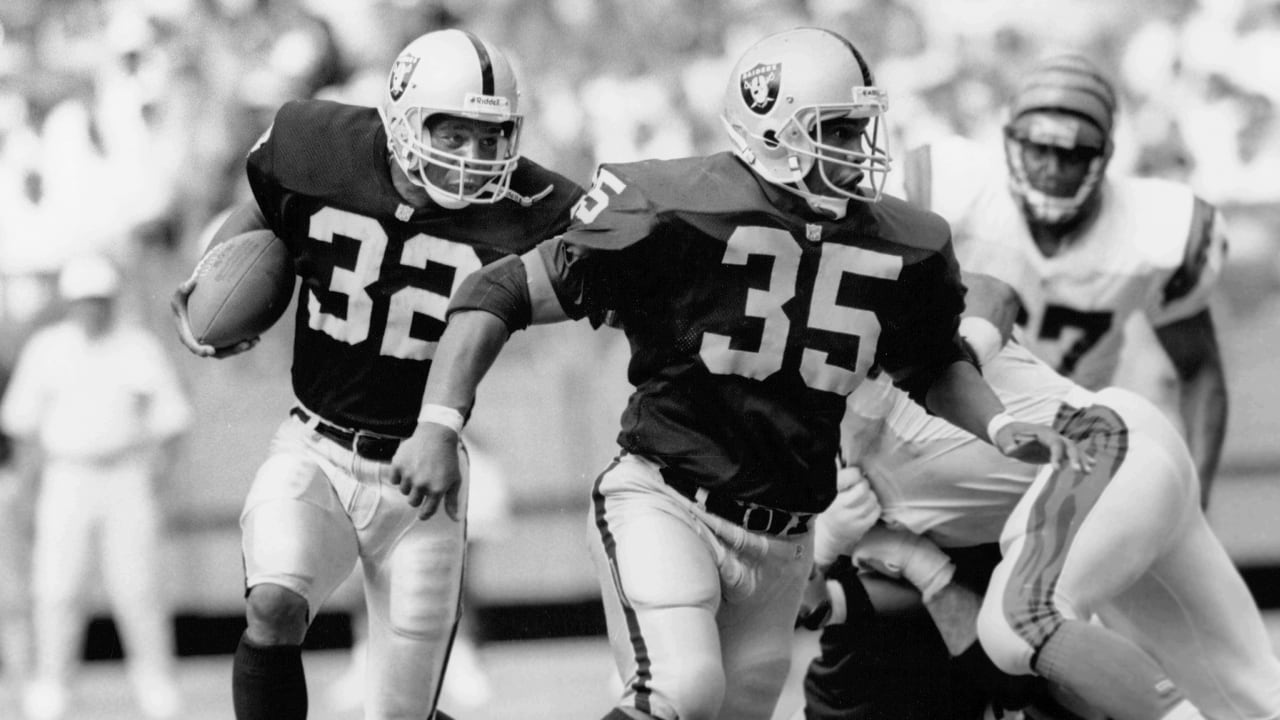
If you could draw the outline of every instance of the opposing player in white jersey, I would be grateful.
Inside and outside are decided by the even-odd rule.
[[[884,524],[929,537],[942,546],[968,546],[999,540],[1003,557],[993,573],[978,619],[978,637],[999,669],[1014,675],[1036,673],[1068,689],[1113,718],[1280,718],[1280,664],[1272,653],[1258,608],[1199,507],[1195,467],[1173,424],[1150,402],[1129,391],[1108,387],[1094,393],[1056,373],[1017,342],[982,319],[966,317],[961,331],[974,346],[986,376],[1012,414],[1052,425],[1081,444],[1096,460],[1092,471],[1029,469],[998,456],[971,434],[913,407],[886,383],[866,382],[855,392],[845,430],[864,449],[859,464],[874,491]],[[947,583],[946,559],[925,541],[877,538],[872,542],[905,543],[894,556],[915,555],[897,567],[931,596]],[[1009,319],[1017,301],[1005,285],[988,278],[968,276],[970,312]],[[828,514],[819,519],[815,557],[819,562],[848,550],[850,522]],[[1096,612],[1106,627],[1088,622]]]
[[[940,214],[950,222],[961,268],[994,276],[1013,286],[1019,296],[1020,341],[1055,369],[1091,390],[1112,384],[1124,339],[1124,325],[1137,314],[1145,314],[1179,377],[1181,421],[1200,476],[1205,501],[1214,477],[1225,432],[1227,405],[1224,374],[1208,302],[1226,254],[1225,227],[1219,212],[1184,185],[1159,179],[1127,177],[1105,173],[1112,150],[1117,98],[1111,84],[1093,64],[1079,55],[1050,57],[1028,72],[1011,100],[1004,138],[1004,162],[997,162],[995,151],[963,138],[950,138],[910,151],[905,162],[904,182],[907,198]]]

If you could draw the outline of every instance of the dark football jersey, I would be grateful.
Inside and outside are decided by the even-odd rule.
[[[522,158],[510,186],[518,194],[540,198],[528,208],[511,199],[453,210],[436,207],[414,208],[404,203],[392,184],[385,131],[376,109],[321,101],[288,102],[279,111],[270,130],[248,154],[247,171],[252,191],[271,229],[287,244],[300,279],[291,380],[296,397],[307,407],[331,421],[352,428],[406,437],[413,431],[432,357],[443,330],[449,298],[468,274],[504,256],[523,252],[567,227],[570,209],[583,193],[579,185]]]
[[[540,246],[560,302],[570,315],[620,325],[628,336],[632,353],[628,372],[635,389],[621,420],[620,447],[652,458],[707,488],[771,507],[808,512],[821,511],[833,497],[840,422],[848,395],[873,367],[887,371],[899,385],[920,395],[944,367],[965,356],[955,337],[964,293],[944,220],[891,197],[876,204],[852,202],[843,220],[821,219],[801,199],[761,181],[730,153],[710,157],[601,166],[567,233]]]

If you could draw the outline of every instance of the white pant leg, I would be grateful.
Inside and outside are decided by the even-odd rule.
[[[98,476],[95,466],[50,458],[45,465],[37,504],[33,553],[32,584],[34,599],[33,617],[36,657],[35,679],[52,694],[63,693],[80,658],[80,650],[86,627],[83,592],[95,548],[96,532],[101,512],[110,507],[97,491]]]
[[[307,600],[312,621],[325,600],[348,577],[356,564],[358,548],[356,535],[345,507],[357,499],[357,485],[350,472],[350,453],[320,437],[292,417],[281,425],[272,443],[269,457],[260,467],[249,490],[240,519],[247,589],[266,582],[292,590]]]
[[[1135,640],[1160,663],[1193,704],[1212,720],[1255,720],[1280,718],[1280,663],[1273,652],[1264,623],[1249,590],[1201,513],[1186,525],[1168,552],[1136,583],[1100,611],[1105,624]]]
[[[594,491],[589,543],[599,576],[611,644],[625,689],[619,705],[634,707],[663,719],[708,720],[733,717],[738,720],[766,720],[771,716],[789,666],[794,619],[812,558],[812,538],[778,539],[756,534],[703,512],[665,485],[655,464],[627,454],[602,474]]]
[[[742,559],[755,568],[756,577],[753,594],[740,600],[730,599],[722,604],[718,617],[726,682],[726,691],[719,718],[723,720],[742,718],[771,719],[789,673],[795,635],[795,623],[812,560],[812,534],[785,539],[749,533],[734,526],[734,530],[756,541],[754,548],[748,543]]]
[[[1101,603],[1114,598],[1138,580],[1175,542],[1196,510],[1198,488],[1187,450],[1168,421],[1150,404],[1125,391],[1107,389],[1097,395],[1099,423],[1111,412],[1123,419],[1127,432],[1088,447],[1102,453],[1093,471],[1087,475],[1045,468],[1010,517],[1001,541],[1004,557],[994,572],[979,618],[979,635],[992,660],[1006,672],[1030,673],[1034,654],[1064,618],[1088,618]]]
[[[102,526],[103,578],[112,603],[136,694],[150,715],[167,716],[177,711],[178,695],[173,657],[174,645],[170,596],[162,581],[162,520],[150,477],[152,462],[150,453],[142,452],[113,465],[99,480],[112,499],[112,509],[104,516]]]
[[[366,655],[366,720],[421,720],[436,704],[459,617],[465,559],[468,468],[464,451],[460,458],[464,481],[460,490],[458,521],[449,517],[442,506],[430,520],[420,521],[397,487],[385,482],[390,465],[359,461],[357,476],[371,494],[378,493],[378,506],[367,523],[356,521],[361,543],[369,627]]]

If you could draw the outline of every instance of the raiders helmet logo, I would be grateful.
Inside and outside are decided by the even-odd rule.
[[[398,101],[405,91],[412,75],[420,59],[418,56],[406,53],[397,58],[392,67],[390,75],[390,95],[393,101]]]
[[[781,63],[766,64],[760,63],[743,73],[740,78],[740,87],[743,99],[752,112],[762,115],[767,114],[775,105],[779,91],[781,71]]]

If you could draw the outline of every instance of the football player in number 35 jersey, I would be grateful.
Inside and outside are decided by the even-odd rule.
[[[509,62],[495,46],[461,30],[444,30],[420,36],[396,58],[379,109],[312,101],[287,103],[278,111],[273,126],[248,154],[248,176],[255,200],[231,214],[212,242],[267,226],[287,245],[300,280],[291,381],[298,402],[282,424],[249,492],[241,518],[249,622],[233,661],[233,698],[238,720],[301,720],[308,709],[299,645],[321,605],[361,560],[370,621],[365,720],[416,720],[445,717],[434,708],[457,619],[463,566],[465,487],[450,500],[450,516],[422,523],[391,480],[391,458],[418,422],[420,400],[451,297],[470,273],[564,230],[582,188],[518,155],[521,120],[516,82]],[[194,280],[187,280],[173,298],[180,334],[193,353],[221,357],[251,347],[253,340],[222,350],[197,344],[183,318]]]
[[[992,163],[992,153],[963,138],[948,138],[909,152],[904,177],[907,198],[942,215],[951,223],[958,261],[965,270],[993,275],[1016,289],[1021,304],[1019,337],[1023,344],[1058,371],[1093,391],[1111,384],[1119,361],[1125,323],[1137,314],[1145,314],[1180,379],[1182,426],[1201,478],[1202,503],[1206,503],[1224,440],[1227,402],[1223,368],[1207,301],[1221,271],[1226,251],[1225,227],[1219,213],[1184,185],[1158,179],[1114,176],[1104,173],[1112,151],[1117,96],[1109,80],[1085,57],[1068,53],[1043,59],[1024,76],[1011,100],[1004,141],[1005,163]]]
[[[879,191],[890,161],[880,145],[886,100],[862,58],[846,38],[807,27],[766,37],[746,52],[729,77],[723,116],[735,153],[601,166],[568,231],[519,258],[506,259],[473,275],[455,297],[423,405],[441,423],[423,423],[394,459],[403,487],[428,515],[459,482],[456,429],[442,419],[470,409],[479,382],[511,332],[533,323],[587,317],[596,325],[610,319],[626,331],[632,351],[628,375],[635,389],[622,416],[618,456],[593,485],[590,539],[624,694],[607,719],[764,720],[770,717],[788,672],[795,616],[811,563],[809,520],[833,500],[844,398],[878,365],[918,402],[1016,456],[1084,466],[1075,446],[1045,426],[1018,422],[1007,415],[960,345],[956,333],[964,295],[945,222]]]

